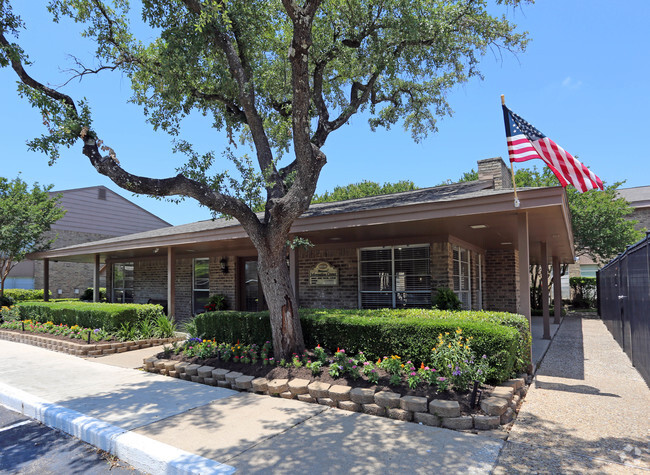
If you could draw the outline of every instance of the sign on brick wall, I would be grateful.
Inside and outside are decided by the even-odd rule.
[[[339,282],[338,277],[338,269],[325,262],[319,262],[316,266],[309,271],[309,285],[316,286],[337,286]]]

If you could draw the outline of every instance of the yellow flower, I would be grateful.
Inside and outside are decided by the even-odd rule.
[[[449,343],[448,348],[451,348],[453,346],[450,344]]]
[[[445,332],[445,335],[449,335],[449,332]]]
[[[462,329],[460,328],[459,327],[456,331],[457,334],[461,334],[462,333]]]

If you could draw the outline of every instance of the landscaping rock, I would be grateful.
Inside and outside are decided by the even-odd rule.
[[[214,386],[218,385],[217,384],[217,381],[213,378],[204,378],[204,379],[203,383],[207,385]]]
[[[289,391],[294,395],[304,394],[308,394],[308,386],[310,381],[306,379],[294,379],[288,382],[288,387]]]
[[[381,391],[374,394],[374,403],[383,408],[396,408],[400,407],[400,394],[388,391]]]
[[[185,373],[186,367],[189,366],[189,363],[185,362],[179,362],[175,364],[175,371],[179,373],[180,374]]]
[[[513,398],[514,394],[514,388],[509,386],[498,386],[490,393],[490,397],[498,397],[506,399],[509,401]]]
[[[231,388],[231,384],[224,380],[218,380],[217,382],[217,386],[221,388]]]
[[[402,421],[411,421],[413,418],[413,413],[409,411],[397,408],[391,408],[387,410],[387,414],[389,418]]]
[[[235,379],[235,384],[238,390],[239,389],[244,390],[251,389],[252,387],[252,382],[255,378],[252,376],[248,376],[244,375]]]
[[[338,406],[340,409],[355,412],[360,412],[362,408],[362,406],[349,400],[343,400],[345,401],[340,401],[338,402]]]
[[[440,427],[441,421],[439,417],[435,415],[424,412],[415,412],[413,415],[414,422],[425,425],[435,427]]]
[[[310,395],[308,394],[299,394],[298,396],[297,394],[297,399],[302,402],[311,403],[315,403],[318,401]]]
[[[377,416],[385,416],[386,412],[386,408],[377,404],[366,404],[362,405],[362,411],[366,414]]]
[[[235,381],[238,377],[243,376],[243,373],[239,372],[232,371],[228,373],[227,373],[225,377],[227,383],[229,383],[232,388],[236,387],[235,385]]]
[[[141,361],[144,365],[144,369],[154,368],[154,363],[159,359],[154,356],[150,356],[149,358],[145,358]]]
[[[287,399],[293,399],[297,396],[290,391],[286,391],[281,393],[280,392],[280,397]]]
[[[318,404],[327,406],[335,408],[336,406],[337,408],[337,402],[329,398],[324,397],[326,398],[317,398]]]
[[[267,384],[269,394],[274,395],[280,394],[284,392],[288,391],[288,379],[274,379]]]
[[[506,386],[513,387],[514,390],[517,391],[524,386],[525,382],[524,378],[513,378],[515,379],[510,379],[502,383],[502,386]]]
[[[212,377],[217,380],[221,380],[225,381],[226,377],[226,376],[230,371],[225,369],[221,369],[219,368],[212,371]]]
[[[342,385],[334,385],[329,388],[328,394],[329,392],[329,398],[330,398],[336,401],[350,401],[350,395],[351,387]],[[340,403],[338,407],[341,407]]]
[[[510,423],[515,417],[515,413],[513,409],[509,407],[508,407],[504,413],[500,416],[500,424],[503,425]]]
[[[202,366],[197,369],[197,373],[199,377],[206,378],[212,378],[212,372],[215,368],[211,366]]]
[[[202,382],[203,380],[203,378],[199,378],[198,376],[194,375],[189,377],[191,378],[191,381],[196,383],[198,382]]]
[[[496,416],[476,415],[474,418],[474,427],[479,430],[490,430],[498,428],[500,424],[500,417]]]
[[[442,427],[457,430],[467,430],[473,428],[473,420],[472,416],[461,416],[459,417],[446,417],[442,419]]]
[[[328,398],[328,391],[331,385],[326,383],[318,382],[313,382],[308,385],[308,390],[310,395],[314,398]]]
[[[157,369],[164,369],[166,363],[170,361],[166,360],[156,360],[154,363],[154,367]]]
[[[185,373],[189,375],[190,376],[198,376],[198,370],[201,366],[202,365],[194,364],[190,364],[185,367]]]
[[[355,388],[350,391],[350,399],[354,402],[361,404],[370,404],[374,403],[374,396],[375,392],[374,389],[364,388]]]
[[[426,397],[405,396],[400,399],[400,405],[401,409],[402,409],[414,412],[427,412],[427,405],[428,401]]]
[[[191,376],[186,373],[183,373],[180,375],[181,379],[188,381],[191,381]]]
[[[176,363],[172,361],[167,361],[169,362],[165,362],[164,367],[165,371],[166,370],[168,371],[166,372],[175,371],[175,367]]]
[[[453,401],[441,400],[433,399],[429,404],[429,412],[436,415],[440,417],[460,417],[460,407],[458,401]]]
[[[486,414],[494,416],[501,416],[508,408],[508,400],[498,397],[489,397],[481,400],[481,408]]]
[[[170,377],[179,378],[180,375],[179,374],[177,371],[173,370],[174,371],[169,371],[168,374]]]
[[[268,384],[269,380],[265,378],[256,378],[251,381],[252,388],[254,392],[264,393],[267,392],[268,388]]]

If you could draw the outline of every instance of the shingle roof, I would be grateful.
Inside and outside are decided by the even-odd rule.
[[[641,186],[639,187],[625,188],[617,190],[617,193],[628,201],[632,206],[636,208],[641,207],[645,207],[650,206],[650,186]]]
[[[335,202],[313,204],[301,217],[310,217],[398,207],[417,204],[440,202],[508,193],[512,195],[513,189],[491,190],[492,180],[477,180],[475,181],[457,183],[410,191]],[[192,233],[222,229],[239,225],[235,219],[218,218],[213,220],[206,220],[149,231],[71,246],[69,248],[82,249],[87,246],[93,246],[99,244],[109,244]],[[263,217],[263,213],[258,213],[259,217]],[[60,248],[56,251],[64,250],[68,248]]]

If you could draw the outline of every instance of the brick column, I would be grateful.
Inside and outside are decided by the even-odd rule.
[[[175,313],[175,295],[176,291],[175,287],[176,279],[176,265],[175,252],[172,246],[169,246],[167,253],[167,312],[169,317],[173,317]]]
[[[95,254],[94,257],[93,280],[93,302],[100,302],[100,292],[99,288],[100,284],[100,254]]]
[[[45,301],[49,301],[49,259],[44,257],[43,262],[43,274],[44,272],[43,279],[44,302]]]

